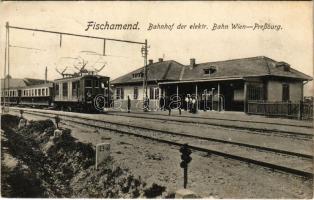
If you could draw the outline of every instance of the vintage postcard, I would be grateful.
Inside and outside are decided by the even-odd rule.
[[[7,198],[219,198],[266,198],[313,199],[313,5],[312,1],[293,1],[211,2],[207,1],[187,2],[84,2],[26,2],[0,2],[1,127],[1,196]]]

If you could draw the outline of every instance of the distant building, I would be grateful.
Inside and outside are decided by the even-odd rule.
[[[183,106],[185,96],[194,96],[197,100],[198,109],[213,110],[246,111],[246,106],[248,101],[286,102],[288,101],[295,102],[303,100],[303,87],[306,82],[312,80],[311,77],[292,68],[288,63],[276,61],[267,57],[262,56],[255,57],[203,63],[197,63],[195,59],[190,59],[190,64],[185,66],[175,61],[164,61],[161,59],[154,64],[151,60],[147,67],[148,71],[148,92],[150,100],[158,101],[163,96],[171,96],[175,95],[179,96]],[[143,100],[143,67],[111,81],[114,89],[114,98],[116,102],[123,102],[129,95],[132,100]]]

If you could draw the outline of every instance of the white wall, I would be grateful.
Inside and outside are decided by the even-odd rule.
[[[303,99],[302,92],[303,94],[303,85],[300,81],[300,83],[291,83],[289,84],[290,88],[290,100],[293,101],[299,101]]]
[[[282,84],[285,82],[280,81],[276,81],[270,80],[272,81],[268,81],[267,88],[268,92],[268,101],[282,101]],[[290,101],[294,102],[299,101],[303,99],[303,83],[301,82],[290,82],[289,85]]]
[[[272,81],[268,81],[267,86],[267,100],[270,101],[282,101],[282,83],[278,81],[274,81],[270,80]]]

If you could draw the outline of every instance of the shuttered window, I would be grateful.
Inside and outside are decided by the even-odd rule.
[[[124,88],[116,88],[116,99],[124,99]]]
[[[282,87],[282,101],[289,101],[290,99],[290,97],[289,84],[283,84]]]
[[[134,87],[134,93],[133,97],[134,99],[138,99],[138,88],[136,87]]]

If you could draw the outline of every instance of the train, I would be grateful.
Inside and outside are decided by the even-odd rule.
[[[1,90],[1,104],[5,103],[14,106],[27,107],[25,106],[38,107],[43,107],[66,111],[75,111],[84,112],[103,111],[110,106],[110,95],[109,90],[110,78],[106,76],[103,76],[92,73],[86,73],[78,75],[74,74],[70,75],[65,75],[61,78],[41,84],[32,85],[23,87],[7,88]]]

